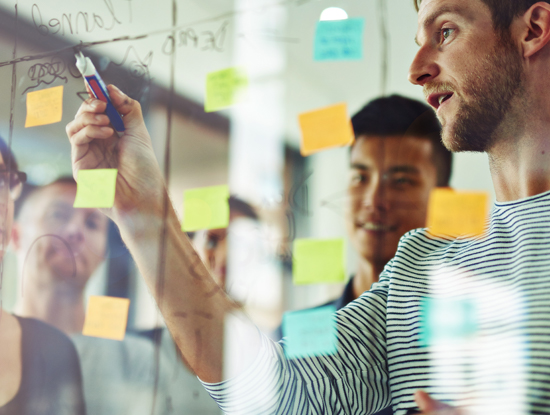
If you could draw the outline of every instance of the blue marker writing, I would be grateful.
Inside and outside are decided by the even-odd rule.
[[[113,105],[110,98],[105,84],[97,72],[90,58],[86,57],[81,52],[75,55],[77,60],[76,65],[95,97],[100,100],[107,103],[106,111],[105,112],[115,130],[122,133],[125,129],[122,118]]]

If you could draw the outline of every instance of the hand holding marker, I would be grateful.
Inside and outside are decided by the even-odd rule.
[[[100,100],[107,103],[105,113],[109,118],[112,125],[116,131],[121,132],[125,130],[124,124],[122,118],[113,105],[111,101],[105,84],[97,72],[90,58],[86,57],[80,52],[75,55],[77,61],[76,65],[86,82],[95,97]]]

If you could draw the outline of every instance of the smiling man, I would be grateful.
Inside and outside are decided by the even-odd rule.
[[[83,103],[75,119],[66,128],[72,147],[74,175],[81,169],[116,167],[119,173],[115,206],[107,212],[119,226],[184,357],[225,412],[244,414],[371,414],[391,404],[397,415],[419,410],[424,414],[458,413],[426,395],[476,414],[550,414],[550,288],[550,36],[550,3],[527,0],[423,0],[419,6],[418,52],[410,69],[410,81],[423,87],[443,124],[443,142],[454,151],[485,151],[488,155],[497,198],[485,236],[436,237],[423,228],[404,235],[394,256],[371,289],[337,313],[338,348],[334,355],[286,360],[283,345],[265,338],[220,290],[211,295],[214,282],[204,266],[195,266],[197,255],[181,230],[175,211],[163,209],[168,198],[138,103],[111,86],[109,90],[116,109],[124,115],[125,133],[119,138],[109,125],[104,103],[91,99]],[[423,330],[427,300],[444,312],[432,313],[441,328],[461,328],[447,332],[454,337],[441,348],[427,348]],[[222,372],[224,333],[231,339],[231,378]],[[164,287],[158,290],[156,269],[159,259],[165,271]]]
[[[351,242],[358,255],[358,270],[347,286],[343,296],[335,304],[338,310],[357,298],[377,281],[384,267],[395,255],[400,238],[409,231],[426,226],[429,195],[434,187],[448,187],[452,168],[452,154],[442,146],[440,136],[441,132],[440,125],[430,108],[420,102],[397,95],[373,100],[351,118],[356,140],[350,151],[350,174],[347,188],[346,225]]]

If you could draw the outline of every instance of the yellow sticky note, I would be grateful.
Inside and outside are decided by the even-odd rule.
[[[231,106],[235,103],[242,101],[246,87],[248,86],[248,79],[244,71],[238,68],[229,68],[207,74],[206,83],[205,112],[211,112],[226,108]]]
[[[486,192],[460,192],[445,188],[447,189],[434,189],[430,196],[428,211],[428,227],[430,232],[435,235],[439,235],[458,236],[463,235],[476,236],[484,233],[488,214],[488,203],[489,197]]]
[[[182,224],[182,230],[186,232],[194,231],[202,229],[215,229],[228,227],[229,221],[229,189],[227,185],[222,185],[186,190],[184,193],[184,212]]]
[[[299,121],[302,136],[300,152],[304,157],[325,149],[354,144],[354,134],[351,122],[347,110],[347,105],[344,103],[331,106],[300,114]]]
[[[104,296],[90,296],[89,298],[85,320],[82,334],[88,336],[117,340],[122,341],[124,338],[126,329],[130,299]]]
[[[344,282],[346,278],[345,263],[345,248],[344,239],[334,239],[321,240],[313,239],[297,239],[294,241],[293,258],[293,277],[294,283],[298,285],[318,283],[333,283]]]
[[[77,178],[77,191],[75,201],[73,206],[76,208],[109,208],[113,206],[115,198],[117,173],[118,169],[95,169],[91,170],[79,170]]]
[[[25,128],[50,124],[60,122],[62,119],[63,101],[63,85],[42,90],[27,93],[26,105],[27,107],[27,113],[25,125]]]

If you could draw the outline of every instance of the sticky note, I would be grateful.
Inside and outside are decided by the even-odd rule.
[[[363,37],[365,22],[365,18],[349,18],[351,19],[328,21],[320,21],[317,23],[314,43],[314,61],[334,61],[359,60],[363,58]]]
[[[473,299],[432,299],[424,298],[421,303],[421,319],[420,342],[422,346],[430,346],[443,343],[451,343],[456,344],[460,342],[466,341],[476,334],[478,327],[478,313],[476,305]]]
[[[444,189],[434,189],[430,196],[428,210],[428,227],[430,232],[435,235],[447,235],[452,236],[467,235],[476,236],[484,233],[488,212],[488,203],[489,197],[486,192],[461,192],[446,188]]]
[[[77,177],[77,191],[75,201],[73,206],[76,208],[109,208],[113,206],[115,198],[116,184],[118,169],[93,169],[91,170],[79,170]]]
[[[347,110],[347,106],[344,102],[335,105],[300,114],[299,121],[301,132],[301,144],[300,151],[303,156],[307,156],[325,149],[354,144],[354,134],[352,125]]]
[[[27,113],[25,125],[25,128],[50,124],[56,123],[62,121],[63,103],[63,85],[46,89],[27,93],[26,101]]]
[[[295,284],[300,285],[318,283],[333,283],[344,282],[346,278],[345,263],[345,248],[344,239],[327,239],[323,240],[315,239],[295,239],[293,249],[293,279]]]
[[[228,227],[229,221],[229,205],[228,201],[229,195],[229,189],[227,185],[222,185],[193,189],[184,191],[184,200],[182,230],[186,232],[194,231],[202,229],[215,229]]]
[[[248,85],[248,79],[244,71],[238,68],[229,68],[207,74],[206,83],[205,112],[212,112],[229,107],[243,100],[245,90]]]
[[[336,308],[333,306],[326,306],[302,311],[288,312],[283,315],[283,320],[282,329],[285,340],[285,354],[287,358],[292,358],[311,357],[323,355],[334,355],[337,351],[337,333],[335,316]]]
[[[124,339],[127,323],[130,300],[125,298],[121,298],[104,296],[90,296],[89,298],[83,330],[82,334],[88,336],[106,338],[120,341]]]

